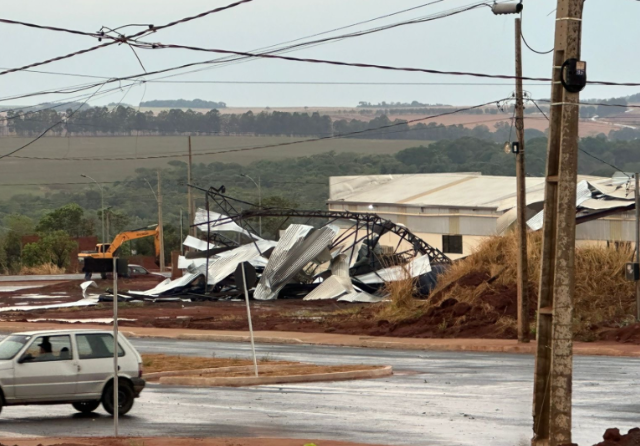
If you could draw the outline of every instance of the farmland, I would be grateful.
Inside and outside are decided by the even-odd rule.
[[[137,168],[165,167],[171,159],[186,161],[187,149],[187,137],[166,137],[146,136],[142,137],[53,137],[43,138],[20,152],[20,156],[56,158],[61,160],[44,160],[5,158],[0,165],[0,175],[1,180],[0,199],[20,193],[45,191],[40,187],[29,184],[85,182],[79,174],[87,174],[99,181],[112,181],[121,180],[133,174]],[[204,152],[212,152],[255,147],[296,141],[302,138],[278,137],[203,136],[192,137],[193,163],[233,162],[245,165],[258,160],[278,160],[286,158],[305,156],[332,151],[371,154],[392,154],[404,149],[429,144],[424,141],[402,140],[371,140],[341,139],[304,143],[294,145],[229,153],[200,155]],[[0,141],[0,156],[29,142],[32,138],[2,137]],[[129,159],[116,161],[63,161],[75,157],[109,158],[120,157]],[[155,159],[138,159],[153,155],[173,155],[176,157]]]

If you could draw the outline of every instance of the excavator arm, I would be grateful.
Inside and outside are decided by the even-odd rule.
[[[114,239],[109,248],[107,252],[112,257],[118,249],[126,242],[132,240],[153,236],[156,254],[157,258],[160,254],[159,230],[157,227],[154,229],[144,229],[119,233]]]

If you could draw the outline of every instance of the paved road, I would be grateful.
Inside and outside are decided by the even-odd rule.
[[[122,420],[121,433],[134,436],[157,435],[195,436],[279,436],[321,439],[336,439],[394,445],[465,445],[517,446],[527,444],[531,433],[531,401],[533,357],[522,355],[422,352],[308,346],[284,346],[258,345],[258,357],[307,361],[323,364],[392,364],[397,373],[393,378],[346,382],[267,386],[244,388],[197,389],[151,385],[137,402],[131,415]],[[582,446],[594,444],[607,427],[631,428],[639,424],[640,405],[636,388],[640,373],[638,360],[625,358],[577,357],[576,364],[574,424],[575,440]],[[61,435],[101,436],[111,434],[112,420],[100,409],[99,414],[87,418],[75,415],[69,406],[35,407],[6,407],[0,419],[0,437],[26,435]],[[133,342],[143,352],[207,356],[248,357],[251,352],[246,344],[138,339]]]

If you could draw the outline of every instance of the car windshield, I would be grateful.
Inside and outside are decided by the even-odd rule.
[[[3,340],[0,344],[0,360],[8,360],[13,359],[16,355],[29,340],[32,337],[23,335],[12,335]]]

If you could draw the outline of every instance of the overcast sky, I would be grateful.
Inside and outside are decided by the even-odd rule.
[[[399,66],[505,74],[514,74],[514,16],[494,16],[488,8],[479,8],[458,15],[430,22],[412,25],[293,52],[288,55]],[[247,51],[307,36],[424,4],[429,0],[255,0],[248,4],[165,30],[148,37],[148,41]],[[133,86],[124,99],[126,103],[138,105],[140,100],[194,98],[226,102],[230,106],[355,106],[360,101],[418,101],[426,103],[476,104],[510,96],[514,86],[460,85],[394,86],[336,85],[268,85],[149,83],[145,86]],[[0,17],[95,32],[102,26],[115,27],[131,23],[151,23],[158,25],[227,4],[233,0],[113,0],[98,2],[83,0],[32,0],[17,2],[4,2]],[[585,3],[583,30],[583,59],[587,61],[589,78],[593,80],[640,82],[640,60],[634,50],[640,37],[640,3],[632,0],[590,0]],[[248,62],[172,77],[171,81],[386,82],[488,82],[482,79],[308,64],[271,60],[253,60]],[[96,45],[94,38],[0,24],[3,46],[1,67],[16,67]],[[113,46],[87,54],[42,66],[41,70],[101,76],[118,77],[140,73],[142,69],[131,49],[125,46]],[[556,0],[524,0],[523,32],[530,45],[541,51],[552,49]],[[0,76],[1,97],[86,83],[92,79],[20,72]],[[216,55],[171,49],[137,51],[147,71],[220,57]],[[442,0],[436,4],[332,34],[336,35],[432,14],[471,4],[470,0]],[[552,55],[540,56],[524,48],[524,76],[550,77]],[[623,96],[638,92],[640,88],[588,86],[583,93],[583,98]],[[93,105],[120,102],[124,90],[91,101]],[[549,98],[549,87],[529,85],[524,88],[538,98]],[[22,99],[8,103],[31,104],[64,98],[60,95]]]

